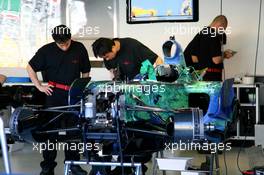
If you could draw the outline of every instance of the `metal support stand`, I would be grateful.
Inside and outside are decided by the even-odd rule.
[[[128,163],[112,162],[95,162],[79,161],[65,161],[64,170],[64,175],[69,175],[70,166],[73,165],[89,165],[93,166],[91,165],[98,166],[117,166],[132,167],[136,167],[136,170],[135,175],[141,175],[141,163]]]
[[[216,166],[215,171],[216,171],[216,175],[220,175],[220,173],[219,160],[217,150],[216,153],[212,153],[210,157],[210,175],[213,175],[214,169],[214,162]]]
[[[159,157],[159,153],[160,154],[160,158],[164,158],[164,154],[163,151],[158,151],[160,152],[157,152],[154,154],[153,167],[152,175],[157,175],[157,162],[156,158],[158,158]],[[166,171],[164,169],[162,172],[163,175],[166,175]]]
[[[10,159],[9,161],[8,152],[6,138],[4,128],[4,124],[2,118],[0,118],[0,136],[1,146],[3,157],[5,169],[5,171],[7,174],[11,174]]]

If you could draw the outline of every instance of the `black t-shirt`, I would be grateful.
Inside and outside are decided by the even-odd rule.
[[[141,63],[148,59],[152,64],[154,64],[158,55],[156,54],[147,47],[138,41],[134,39],[130,38],[119,38],[121,39],[117,39],[120,43],[120,49],[117,53],[116,57],[112,60],[108,61],[104,60],[105,65],[108,70],[112,69],[119,68],[120,72],[120,77],[122,80],[126,80],[127,78],[130,80],[134,78],[139,72],[140,74]]]
[[[66,85],[70,85],[76,78],[80,78],[80,73],[86,73],[90,72],[90,68],[91,68],[89,59],[87,51],[82,43],[74,41],[71,41],[71,44],[68,50],[66,51],[61,50],[56,44],[55,42],[46,45],[40,48],[29,62],[29,63],[35,72],[41,71],[45,71],[45,78],[49,81],[53,81],[57,83],[65,84]]]
[[[200,70],[206,68],[223,69],[223,63],[217,64],[214,63],[212,59],[213,57],[220,56],[222,55],[221,50],[221,42],[226,38],[225,34],[223,35],[216,34],[215,30],[214,29],[209,27],[205,27],[202,31],[200,31],[188,45],[185,50],[184,53],[186,64],[188,66],[193,66],[195,69]],[[214,80],[216,81],[221,80],[222,74],[218,72],[207,72],[205,76],[211,76],[210,80]],[[198,63],[194,63],[193,64],[191,56],[193,55],[198,57]]]

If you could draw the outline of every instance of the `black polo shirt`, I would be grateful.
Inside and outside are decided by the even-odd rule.
[[[213,57],[220,56],[222,55],[221,48],[221,42],[225,43],[225,38],[226,38],[225,34],[221,35],[217,34],[216,33],[214,29],[209,27],[205,27],[203,30],[198,33],[188,45],[185,50],[184,53],[186,64],[188,66],[193,66],[196,70],[200,70],[206,68],[223,69],[223,63],[217,64],[214,63],[212,59]],[[204,80],[219,81],[221,81],[222,77],[222,73],[220,72],[207,72],[205,76],[204,75]],[[198,57],[198,63],[194,63],[193,64],[191,56],[193,55]]]
[[[35,72],[44,71],[47,81],[52,81],[66,85],[70,85],[76,78],[80,78],[80,73],[86,73],[90,72],[90,68],[91,68],[89,59],[87,51],[82,43],[74,41],[71,41],[71,44],[68,50],[66,51],[61,50],[56,44],[55,42],[50,43],[40,48],[29,62],[29,63]]]
[[[141,63],[148,59],[152,64],[154,64],[158,56],[157,54],[156,54],[147,47],[138,41],[134,39],[130,38],[122,38],[118,39],[114,39],[119,41],[120,43],[120,49],[117,53],[116,57],[113,59],[109,61],[104,60],[105,65],[108,70],[113,69],[119,67],[121,79],[124,80],[129,79],[129,80],[133,79],[136,75],[140,73]]]

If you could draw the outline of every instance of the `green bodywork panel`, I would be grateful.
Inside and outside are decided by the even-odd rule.
[[[94,82],[90,82],[85,89],[89,89],[92,92],[116,92],[121,91],[125,96],[125,105],[136,106],[134,105],[145,106],[158,107],[163,109],[174,110],[185,108],[189,107],[188,97],[190,93],[204,93],[209,95],[211,102],[211,98],[218,98],[221,89],[222,83],[220,82],[213,82],[197,81],[189,84],[185,83],[168,83],[153,81],[140,81],[128,83],[117,82],[107,81],[98,81]],[[150,120],[153,116],[153,112],[137,111],[124,111],[124,118],[126,122],[142,120]],[[165,122],[172,114],[168,112],[159,112],[159,115]]]

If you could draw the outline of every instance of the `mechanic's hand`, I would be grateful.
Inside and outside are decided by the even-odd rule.
[[[224,58],[228,59],[234,56],[235,52],[229,49],[225,51],[224,52]]]
[[[112,68],[112,73],[113,77],[112,80],[115,81],[119,81],[120,79],[120,70],[117,68],[113,69]]]
[[[50,85],[40,85],[40,87],[38,87],[38,90],[44,93],[49,96],[51,96],[53,91],[52,88],[54,86]]]

